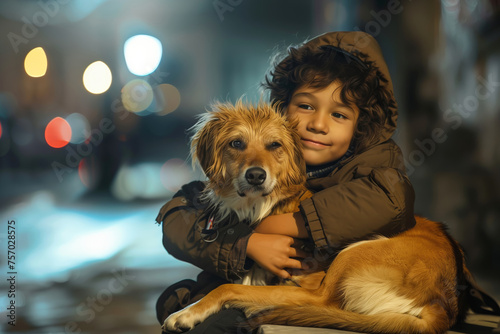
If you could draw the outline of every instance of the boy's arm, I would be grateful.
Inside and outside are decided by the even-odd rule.
[[[413,227],[415,223],[413,210],[414,196],[414,190],[407,176],[397,169],[385,167],[377,168],[359,167],[352,180],[331,187],[318,192],[312,197],[301,202],[300,208],[316,247],[328,247],[337,248],[353,241],[363,239],[371,235],[378,234],[389,236],[399,233]]]
[[[309,237],[309,234],[307,230],[305,225],[305,221],[300,212],[296,212],[294,213],[290,213],[274,215],[269,216],[263,219],[255,229],[255,232],[266,234],[277,234],[289,236],[295,238],[305,239]]]
[[[204,182],[196,181],[184,186],[168,203],[162,207],[156,221],[163,224],[163,244],[166,250],[177,259],[190,263],[202,269],[213,273],[228,280],[234,280],[239,278],[247,271],[244,267],[246,258],[246,249],[249,237],[253,232],[248,225],[237,222],[231,222],[218,229],[214,236],[202,235],[201,230],[206,224],[206,218],[203,213],[205,208],[199,201],[199,196],[204,187]]]

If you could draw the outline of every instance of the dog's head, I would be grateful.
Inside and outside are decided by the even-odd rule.
[[[259,197],[271,195],[278,195],[279,199],[297,191],[297,186],[302,186],[305,181],[305,163],[302,157],[300,138],[295,129],[297,124],[288,120],[277,112],[272,106],[262,103],[257,106],[246,105],[240,100],[234,105],[227,103],[215,103],[207,113],[203,114],[198,122],[193,128],[194,132],[191,142],[191,152],[193,160],[199,162],[209,181],[208,186],[218,197],[227,198],[234,196],[245,197]]]

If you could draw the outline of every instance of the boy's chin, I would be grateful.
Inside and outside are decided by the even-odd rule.
[[[313,152],[317,154],[312,154],[309,152],[304,152],[304,157],[307,166],[315,167],[318,166],[327,165],[334,162],[339,159],[337,159],[333,156],[331,157],[329,156],[324,153],[315,152]]]

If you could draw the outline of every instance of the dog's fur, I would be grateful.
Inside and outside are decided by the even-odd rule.
[[[461,248],[446,232],[442,225],[416,216],[416,227],[392,238],[380,237],[351,244],[337,255],[326,272],[319,271],[297,277],[297,286],[249,286],[230,284],[220,286],[198,302],[169,316],[163,327],[174,332],[189,329],[224,307],[240,308],[257,323],[336,328],[374,333],[444,333],[458,320],[464,317],[467,309],[465,301],[466,288],[475,284],[466,266]],[[233,212],[253,225],[269,214],[296,211],[299,197],[305,192],[305,166],[301,156],[299,139],[293,124],[264,103],[256,107],[245,107],[241,101],[234,106],[227,104],[214,105],[214,110],[205,114],[196,127],[196,133],[192,140],[192,154],[199,161],[208,178],[207,190],[203,197],[220,211],[219,219]],[[248,170],[254,167],[263,168],[267,176],[262,185],[250,184],[245,176]]]

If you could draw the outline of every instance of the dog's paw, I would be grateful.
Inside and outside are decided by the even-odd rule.
[[[180,333],[192,329],[199,321],[196,320],[193,314],[189,311],[189,307],[172,314],[166,318],[162,327],[163,330],[166,330]]]

